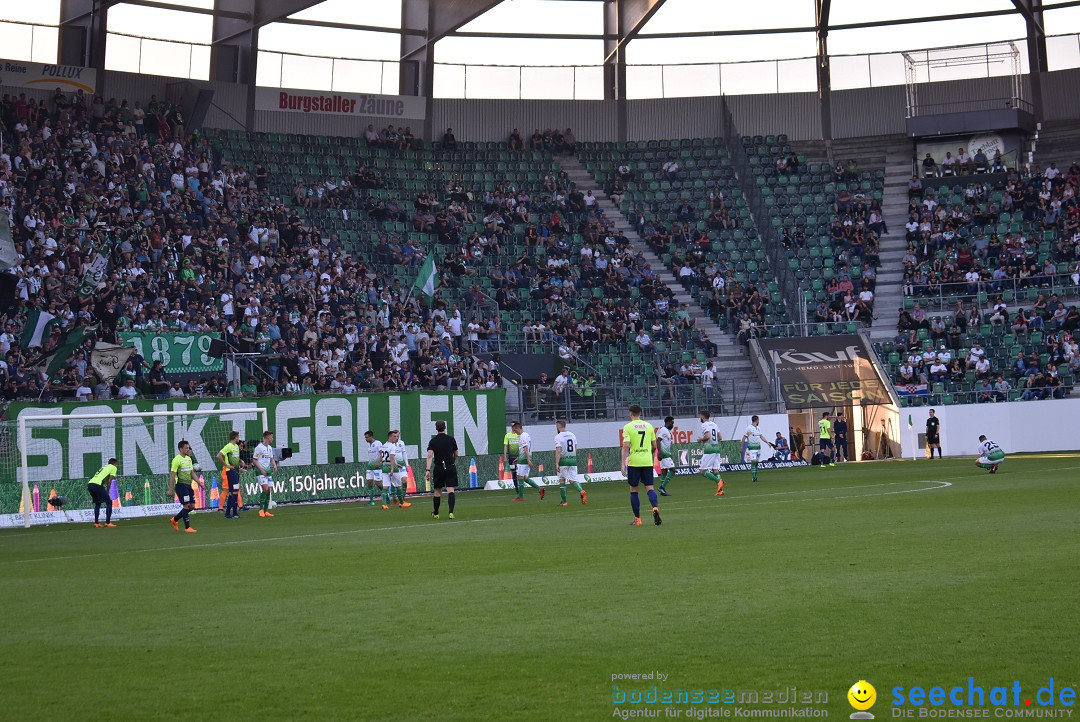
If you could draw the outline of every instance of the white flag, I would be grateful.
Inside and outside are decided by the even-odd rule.
[[[97,342],[91,354],[91,365],[95,372],[107,383],[111,383],[123,368],[135,351],[133,347],[101,342]]]

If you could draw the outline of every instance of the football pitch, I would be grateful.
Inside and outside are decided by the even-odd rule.
[[[748,473],[727,474],[723,499],[703,477],[676,477],[662,501],[663,526],[654,527],[642,492],[644,527],[632,527],[625,483],[589,484],[587,507],[570,491],[568,508],[559,508],[557,489],[515,505],[509,492],[459,493],[456,520],[432,520],[430,497],[412,498],[413,508],[384,510],[357,503],[281,507],[265,521],[252,510],[234,522],[210,512],[192,516],[198,534],[175,534],[165,517],[122,522],[116,530],[69,525],[0,532],[0,575],[8,630],[0,642],[0,670],[7,719],[406,720],[602,720],[637,714],[670,719],[737,717],[754,710],[800,709],[817,718],[848,719],[848,687],[863,679],[877,687],[876,719],[891,719],[893,687],[967,685],[970,676],[987,689],[1018,680],[1029,698],[1053,678],[1058,688],[1080,686],[1077,567],[1080,532],[1076,487],[1080,456],[1011,456],[994,476],[966,460],[873,463],[767,471],[752,485]],[[704,702],[620,704],[618,695],[651,694],[654,689],[704,691]]]

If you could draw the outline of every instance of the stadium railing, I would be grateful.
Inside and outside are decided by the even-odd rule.
[[[742,146],[742,139],[725,96],[721,96],[721,109],[722,135],[731,163],[735,169],[739,187],[747,203],[771,269],[776,278],[785,303],[800,322],[806,323],[806,309],[798,280],[788,266],[787,254],[772,224],[768,222],[770,215],[763,193],[754,181],[754,175]]]
[[[668,415],[679,417],[695,416],[703,409],[709,409],[714,415],[737,416],[749,413],[751,405],[759,411],[763,403],[774,403],[771,413],[783,413],[782,402],[746,402],[746,388],[740,389],[738,383],[717,384],[711,389],[705,389],[699,381],[689,382],[634,384],[600,384],[592,386],[572,386],[559,393],[529,385],[508,389],[508,394],[518,395],[518,405],[526,421],[552,421],[557,418],[580,420],[606,420],[622,418],[628,405],[636,403],[642,405],[644,416],[661,418]],[[513,404],[508,398],[507,406],[512,408]]]
[[[1059,263],[1055,266],[1059,272],[1053,275],[1031,277],[1027,279],[1009,278],[998,281],[980,281],[974,294],[966,282],[941,283],[932,294],[927,286],[914,289],[914,295],[905,296],[904,303],[906,309],[911,310],[916,302],[926,310],[953,311],[958,301],[977,301],[982,308],[992,307],[995,297],[1000,294],[1005,302],[1011,306],[1023,306],[1036,300],[1039,295],[1057,295],[1060,300],[1071,299],[1080,299],[1080,286],[1073,281],[1072,274],[1067,272],[1068,264]]]

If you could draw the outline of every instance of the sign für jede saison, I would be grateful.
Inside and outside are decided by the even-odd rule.
[[[891,398],[887,387],[871,361],[871,355],[862,338],[856,334],[797,338],[764,339],[760,341],[761,348],[767,353],[778,376],[782,398],[789,409],[844,405],[853,403],[888,404]]]

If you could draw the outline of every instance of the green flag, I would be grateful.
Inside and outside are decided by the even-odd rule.
[[[433,258],[430,254],[422,266],[414,286],[417,291],[423,293],[429,297],[433,296],[438,285],[438,278]]]
[[[46,345],[51,334],[59,323],[54,315],[35,308],[28,311],[25,324],[19,342],[22,347],[28,349]]]
[[[51,376],[69,361],[86,338],[96,334],[98,330],[98,323],[87,326],[79,327],[69,332],[61,344],[50,355],[42,357],[33,366],[38,367],[44,367],[46,375]]]
[[[909,414],[908,423],[909,429],[913,427],[913,419],[911,414]]]

